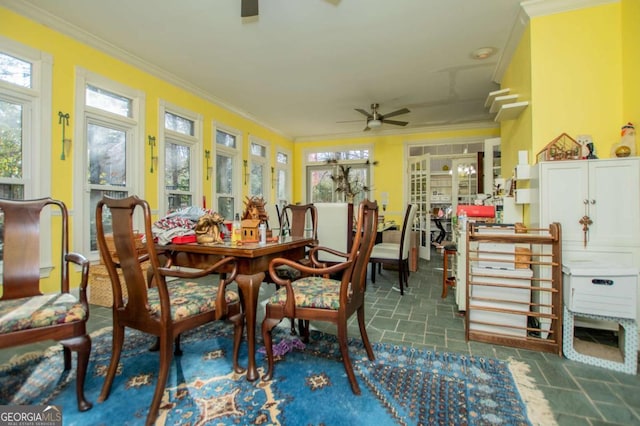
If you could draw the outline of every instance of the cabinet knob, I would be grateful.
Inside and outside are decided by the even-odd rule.
[[[583,204],[587,205],[589,202],[589,200],[588,199],[584,199],[583,202]]]
[[[590,202],[593,206],[596,202],[596,200],[591,200]]]

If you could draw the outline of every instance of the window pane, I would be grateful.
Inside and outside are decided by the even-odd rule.
[[[226,219],[224,220],[233,220],[235,215],[234,214],[234,197],[220,196],[218,199],[218,213]]]
[[[168,213],[175,211],[181,208],[188,207],[192,205],[192,199],[191,195],[179,194],[170,194],[168,197]]]
[[[233,194],[233,162],[231,157],[220,155],[216,155],[216,193]]]
[[[262,164],[252,163],[251,169],[250,180],[250,194],[256,196],[264,196],[263,182],[264,184],[264,167]]]
[[[19,200],[24,199],[24,185],[20,184],[0,184],[0,198]]]
[[[23,87],[32,88],[32,64],[8,55],[0,53],[0,79],[13,84]]]
[[[191,151],[189,147],[172,143],[167,143],[165,150],[165,188],[168,190],[173,190],[188,191],[191,189],[190,184],[190,166],[191,162],[190,155]]]
[[[307,157],[307,162],[326,162],[330,160],[365,160],[369,158],[369,149],[363,149],[361,150],[340,151],[336,152],[321,152],[309,153]]]
[[[227,147],[236,148],[236,138],[235,136],[225,132],[218,130],[216,130],[216,143]]]
[[[113,129],[93,124],[89,124],[87,130],[87,134],[89,166],[89,184],[124,186],[126,185],[126,133],[121,130]]]
[[[276,157],[276,162],[280,164],[288,164],[288,157],[286,154],[279,152],[277,152]]]
[[[194,136],[194,123],[193,121],[165,111],[165,128],[183,134],[187,135]]]
[[[286,177],[286,170],[277,170],[277,183],[276,194],[277,200],[286,200],[287,196],[287,192],[286,190],[287,186]]]
[[[258,144],[252,143],[251,146],[251,154],[256,156],[265,157],[266,157],[266,147]]]
[[[22,153],[23,106],[5,101],[0,101],[0,178],[22,178]]]
[[[96,217],[95,213],[97,204],[104,196],[120,199],[125,198],[128,194],[127,192],[103,190],[96,190],[94,189],[90,191],[90,211],[94,213],[90,215],[90,246],[92,251],[98,250],[96,235]],[[105,233],[112,233],[111,220],[110,210],[105,208],[104,213],[103,211],[104,229]]]
[[[89,85],[86,87],[86,104],[93,107],[97,108],[116,114],[127,117],[132,117],[132,100],[105,90]]]
[[[330,168],[326,169],[320,169],[310,170],[311,202],[332,202],[334,193],[333,186],[333,182],[331,176],[334,168]]]

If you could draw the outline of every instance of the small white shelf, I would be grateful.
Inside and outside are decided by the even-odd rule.
[[[529,104],[526,100],[521,102],[509,103],[502,105],[493,121],[499,122],[507,120],[511,120],[517,118],[521,113]]]
[[[498,90],[496,91],[490,92],[485,102],[485,107],[488,108],[493,104],[495,98],[499,96],[509,95],[510,90],[509,88],[505,88],[505,89]]]
[[[512,103],[517,102],[519,95],[515,94],[509,95],[499,96],[495,97],[491,105],[489,112],[492,113],[496,113],[500,110],[503,105]]]

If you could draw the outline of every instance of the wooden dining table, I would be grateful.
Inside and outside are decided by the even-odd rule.
[[[156,247],[159,254],[164,254],[173,265],[202,269],[223,257],[234,256],[237,260],[238,273],[236,280],[241,294],[247,329],[248,357],[247,380],[252,381],[258,379],[258,374],[255,359],[256,344],[255,339],[257,306],[260,287],[263,282],[271,260],[275,258],[286,258],[294,260],[302,259],[305,254],[305,248],[317,241],[310,237],[288,237],[281,237],[276,241],[262,245],[258,243],[244,243],[240,245],[232,245],[229,241],[222,244],[209,245],[195,243],[160,245]]]

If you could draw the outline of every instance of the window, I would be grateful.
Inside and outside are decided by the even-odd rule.
[[[161,211],[170,212],[185,207],[196,205],[201,195],[200,185],[198,185],[202,171],[202,167],[198,153],[201,152],[202,146],[201,134],[202,118],[198,115],[161,102],[160,116],[164,116],[164,127],[161,140],[164,141],[164,149],[161,157],[164,165],[162,173],[163,189],[163,199],[164,207]]]
[[[268,150],[266,142],[259,142],[256,140],[252,140],[250,144],[250,162],[249,185],[249,192],[250,196],[261,197],[267,201],[269,193],[268,189],[269,187],[268,181],[269,177],[268,170]]]
[[[369,158],[370,149],[355,149],[351,150],[324,152],[310,152],[306,156],[307,201],[312,202],[341,202],[348,201],[350,197],[345,192],[341,182],[348,182],[351,189],[354,194],[353,203],[357,204],[369,196],[371,185],[371,162]],[[341,180],[345,171],[348,175],[345,181]]]
[[[240,148],[239,132],[220,128],[216,128],[215,133],[215,175],[216,179],[215,188],[215,198],[214,209],[226,219],[230,220],[234,218],[236,211],[239,211],[239,202],[241,194],[241,177],[240,166],[241,152]]]
[[[51,144],[40,141],[52,141],[51,105],[52,57],[47,54],[0,36],[0,197],[14,199],[27,199],[47,196],[51,195]],[[43,243],[40,257],[43,267],[49,267],[51,263],[51,247]],[[43,227],[41,234],[44,240],[49,240],[50,227]],[[0,261],[2,254],[2,215],[0,215]],[[48,209],[42,213],[43,223],[50,221]]]
[[[85,176],[84,185],[78,185],[75,194],[77,215],[76,227],[81,230],[74,233],[74,246],[94,260],[98,258],[95,222],[95,209],[98,201],[105,195],[116,198],[123,198],[132,194],[144,197],[143,168],[138,166],[144,163],[144,143],[141,130],[143,126],[140,120],[144,98],[142,94],[134,90],[79,68],[76,90],[78,94],[74,143],[74,165],[77,176]]]
[[[291,190],[289,177],[291,174],[290,155],[288,152],[278,151],[276,155],[275,177],[273,177],[275,186],[275,194],[277,203],[283,205],[287,204],[290,199],[291,201]]]

